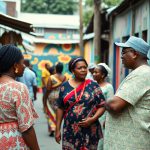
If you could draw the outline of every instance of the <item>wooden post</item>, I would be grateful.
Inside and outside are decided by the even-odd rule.
[[[84,57],[84,53],[83,40],[83,21],[82,8],[82,0],[79,0],[79,8],[80,22],[80,30],[79,28],[80,36],[80,45],[79,43],[80,48],[81,56]]]
[[[100,62],[101,48],[101,15],[100,11],[101,13],[101,7],[100,9],[101,4],[101,0],[94,0],[94,34],[95,32],[94,41],[94,45],[95,59],[95,63],[96,63]]]

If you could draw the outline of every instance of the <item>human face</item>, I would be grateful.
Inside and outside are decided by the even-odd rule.
[[[104,76],[100,68],[95,68],[94,71],[93,76],[95,81],[96,80],[98,82],[103,79]]]
[[[15,71],[16,70],[18,71],[16,72],[15,73],[16,77],[21,77],[23,74],[25,67],[24,63],[24,59],[22,58],[19,62],[14,64]]]
[[[87,66],[85,62],[84,61],[81,61],[77,62],[73,71],[73,74],[76,76],[74,77],[80,80],[84,80],[86,78],[87,72]]]
[[[131,48],[123,48],[122,52],[121,53],[122,57],[121,55],[122,63],[123,64],[125,65],[123,66],[129,69],[132,69],[134,61],[135,56],[136,58],[135,51]]]

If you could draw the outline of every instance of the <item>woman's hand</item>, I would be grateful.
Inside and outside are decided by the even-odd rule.
[[[56,131],[55,134],[55,139],[58,144],[60,144],[61,138],[61,132],[60,131]]]
[[[83,119],[80,123],[79,121],[79,126],[84,127],[88,127],[94,122],[92,118],[93,117],[88,117],[87,119]]]

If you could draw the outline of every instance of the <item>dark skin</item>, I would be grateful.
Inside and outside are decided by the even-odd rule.
[[[52,82],[50,77],[48,80],[47,86],[46,89],[47,87],[46,94],[44,96],[44,108],[46,108],[46,103],[49,95],[52,89]],[[57,73],[53,75],[61,81],[64,81],[65,80],[65,76],[61,74]]]
[[[13,81],[14,81],[16,77],[21,77],[23,74],[23,72],[25,68],[23,61],[24,62],[23,58],[19,63],[15,63],[9,70],[1,75],[0,79],[0,83],[8,82]],[[24,140],[28,147],[32,150],[38,150],[40,149],[38,144],[34,128],[33,127],[32,125],[31,127],[22,133],[21,133]],[[18,73],[15,73],[16,68],[18,71]]]
[[[101,67],[97,67],[94,69],[93,78],[94,76],[94,81],[95,79],[100,86],[101,87],[105,86],[107,83],[105,80],[105,76],[101,69],[99,68]]]
[[[138,52],[133,49],[129,48],[124,48],[122,51],[122,58],[121,56],[122,62],[126,68],[134,70],[135,69],[141,66],[142,65],[147,65],[147,59],[146,57],[142,55]],[[106,109],[111,113],[117,114],[121,112],[125,109],[130,105],[127,101],[119,97],[115,96],[111,99],[111,101],[106,104],[105,105]]]
[[[85,62],[84,61],[80,61],[76,63],[75,67],[72,71],[73,75],[74,73],[75,78],[68,81],[70,85],[74,88],[78,87],[80,84],[84,82],[87,74],[87,66]],[[61,136],[60,127],[61,129],[61,123],[63,119],[63,115],[64,111],[63,109],[58,108],[56,112],[56,131],[55,138],[56,142],[60,144]],[[103,108],[98,108],[94,116],[93,117],[89,117],[82,120],[84,121],[79,122],[79,126],[84,127],[88,127],[93,123],[104,113],[105,109]]]

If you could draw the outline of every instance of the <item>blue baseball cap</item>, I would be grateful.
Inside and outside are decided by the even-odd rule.
[[[128,48],[129,47],[134,49],[134,50],[139,52],[147,56],[148,52],[150,49],[150,45],[143,40],[143,39],[133,36],[131,36],[125,43],[121,43],[115,42],[116,45],[123,48]]]

